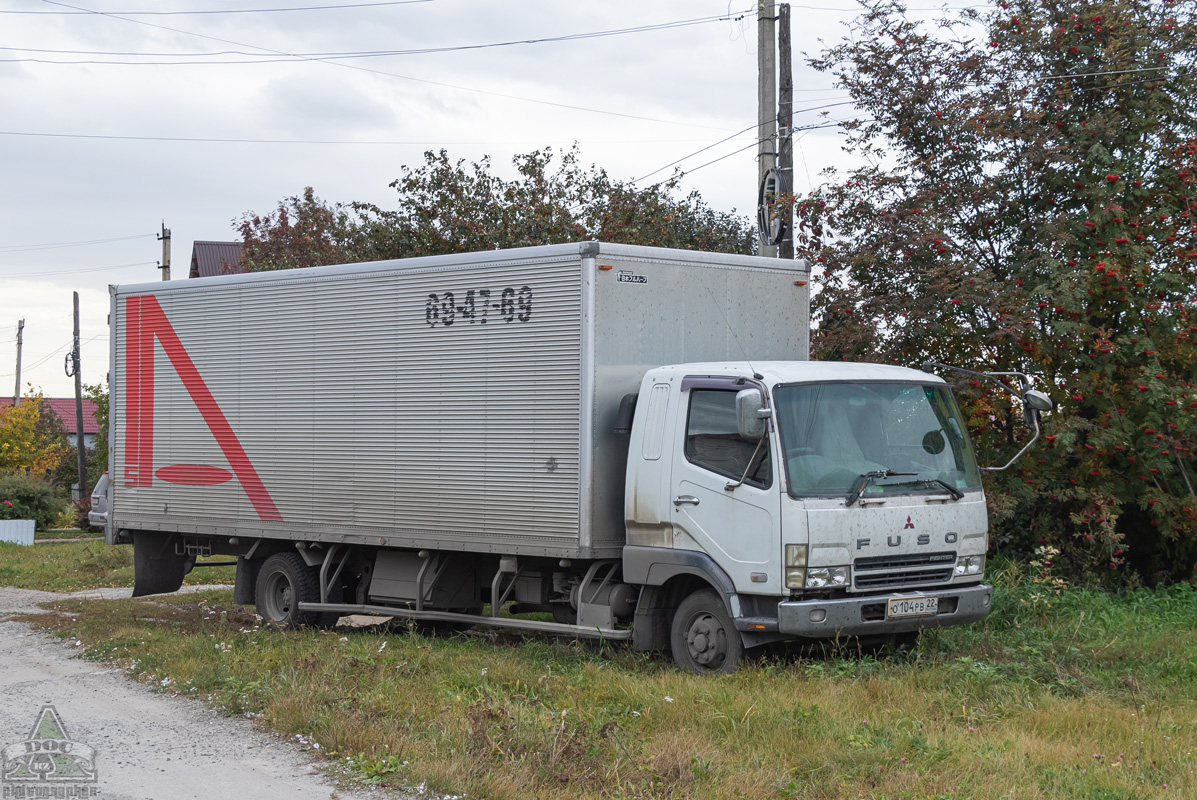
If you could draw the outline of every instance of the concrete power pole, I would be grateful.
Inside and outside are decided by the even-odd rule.
[[[776,68],[775,58],[776,46],[775,3],[771,0],[758,0],[758,126],[757,133],[760,140],[758,147],[758,187],[762,185],[768,173],[775,165],[775,138],[777,125]],[[776,245],[767,245],[762,240],[759,255],[776,258],[777,250]]]
[[[87,497],[85,444],[81,376],[80,347],[79,298],[78,292],[73,292],[74,317],[73,338],[73,369],[75,389],[76,411],[76,441],[79,495],[79,501]]]
[[[21,319],[18,324],[17,335],[16,368],[16,380],[13,399],[14,406],[19,405],[21,396],[21,370],[23,331],[25,320]]]
[[[793,223],[794,219],[793,200],[795,189],[793,163],[793,92],[791,51],[790,4],[782,3],[779,7],[779,65],[780,79],[778,104],[779,144],[779,171],[783,179],[788,195],[782,221],[785,231],[777,257],[790,260],[794,259]]]
[[[171,259],[171,248],[170,244],[171,236],[171,231],[165,227],[163,222],[159,238],[162,242],[161,276],[163,281],[169,281],[171,277],[170,267]]]

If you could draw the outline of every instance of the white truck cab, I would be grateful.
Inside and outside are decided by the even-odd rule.
[[[897,634],[982,619],[990,609],[993,588],[982,583],[988,523],[980,475],[961,415],[944,380],[904,367],[826,362],[735,362],[668,366],[648,371],[643,379],[630,440],[625,500],[627,543],[624,554],[624,581],[663,588],[690,568],[726,579],[721,591],[730,621],[745,645],[794,636],[824,638]],[[714,669],[739,656],[732,630],[720,637],[700,637],[702,648],[689,644],[695,667]],[[674,625],[673,636],[695,638],[683,619]],[[709,629],[714,623],[699,613],[688,624]]]

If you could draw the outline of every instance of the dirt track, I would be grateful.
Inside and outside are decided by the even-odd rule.
[[[298,745],[281,741],[244,720],[225,718],[193,700],[160,694],[127,679],[119,670],[74,658],[71,646],[10,619],[12,613],[38,612],[37,604],[68,596],[129,597],[131,590],[96,590],[65,595],[0,587],[0,748],[26,740],[44,705],[54,706],[70,739],[94,747],[99,795],[104,800],[168,800],[174,798],[280,797],[301,799],[364,798],[375,796],[337,791],[319,772],[316,764]]]

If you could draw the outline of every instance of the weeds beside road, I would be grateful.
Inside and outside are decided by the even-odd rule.
[[[999,575],[995,612],[981,625],[926,633],[915,651],[881,655],[772,656],[754,662],[733,675],[712,679],[683,675],[663,659],[614,648],[491,633],[429,638],[402,629],[275,632],[257,629],[252,612],[231,605],[231,591],[119,601],[70,600],[56,604],[61,613],[28,620],[84,642],[87,658],[120,663],[135,677],[165,690],[199,697],[232,714],[249,714],[286,736],[301,736],[354,781],[490,797],[1073,798],[1092,800],[1197,796],[1193,751],[1197,743],[1197,593],[1187,586],[1114,595],[1071,588],[1050,589],[1008,568]]]
[[[32,547],[0,542],[0,585],[28,589],[59,592],[67,592],[93,588],[132,587],[134,578],[132,546],[113,547],[105,545],[102,535],[93,541],[61,541],[37,539]],[[186,585],[216,584],[233,584],[235,573],[234,567],[196,568],[184,578]]]

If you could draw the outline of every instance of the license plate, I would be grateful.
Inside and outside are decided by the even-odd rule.
[[[887,618],[926,616],[936,615],[938,611],[938,596],[919,596],[896,598],[888,600]]]

